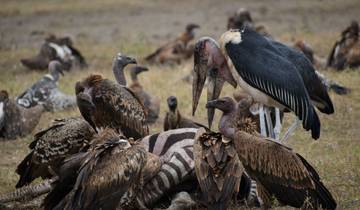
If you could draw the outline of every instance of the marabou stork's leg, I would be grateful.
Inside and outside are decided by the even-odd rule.
[[[267,137],[266,128],[265,119],[264,106],[265,105],[261,104],[259,106],[259,113],[260,127],[261,135],[265,137]]]
[[[301,121],[296,117],[295,121],[294,122],[289,128],[286,132],[281,141],[282,142],[284,142],[289,138],[290,134],[294,132],[296,128],[300,125]]]
[[[280,110],[279,108],[275,108],[275,121],[276,119],[274,130],[275,138],[278,142],[280,140],[280,136],[281,128],[282,128],[281,123]]]
[[[274,130],[271,117],[271,108],[266,106],[264,108],[266,120],[267,128],[268,137],[273,138],[275,138]]]

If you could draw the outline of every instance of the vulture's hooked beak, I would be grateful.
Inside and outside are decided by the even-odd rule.
[[[217,99],[219,98],[220,94],[224,84],[224,80],[219,74],[219,70],[216,68],[211,68],[209,72],[209,77],[207,89],[207,99],[208,103]],[[206,106],[207,110],[208,120],[208,125],[210,129],[213,121],[215,110],[215,108],[213,107],[208,107],[208,104]]]

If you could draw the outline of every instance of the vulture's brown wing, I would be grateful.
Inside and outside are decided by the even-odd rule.
[[[330,193],[321,182],[318,174],[308,162],[302,157],[287,147],[271,140],[255,136],[242,131],[236,133],[234,141],[237,152],[240,160],[251,177],[262,185],[268,193],[276,197],[281,203],[299,208],[303,206],[307,199],[312,205],[319,203],[326,209],[333,209],[336,204]]]
[[[72,192],[62,201],[62,205],[67,209],[116,209],[116,207],[125,201],[121,198],[131,199],[136,196],[137,191],[142,187],[141,178],[141,172],[146,163],[147,152],[140,146],[135,146],[125,149],[111,142],[103,144],[100,149],[97,149],[89,154],[85,159],[81,168],[75,185]]]
[[[238,192],[241,177],[244,170],[242,165],[239,160],[232,142],[224,143],[220,134],[216,133],[205,133],[205,128],[200,128],[196,135],[194,146],[194,152],[195,170],[199,184],[203,193],[204,198],[211,209],[226,209],[233,194]]]
[[[146,136],[149,132],[148,127],[146,121],[146,113],[144,108],[142,104],[138,98],[127,88],[113,82],[109,80],[103,80],[101,84],[98,88],[94,89],[93,97],[93,101],[96,107],[93,118],[95,122],[96,127],[110,127],[120,131],[127,137],[132,137],[136,139]]]
[[[77,153],[88,146],[92,138],[95,133],[91,126],[87,122],[81,118],[69,118],[67,119],[56,119],[51,126],[35,134],[34,141],[29,145],[32,150],[18,166],[16,170],[20,177],[16,187],[20,187],[31,182],[38,177],[49,178],[57,171],[63,159],[73,154]]]

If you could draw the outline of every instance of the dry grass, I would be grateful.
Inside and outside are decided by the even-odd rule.
[[[323,71],[325,75],[352,89],[350,95],[342,96],[331,94],[336,110],[336,114],[328,116],[320,114],[322,124],[321,137],[318,141],[313,141],[309,133],[299,128],[287,143],[302,155],[317,169],[325,184],[330,190],[341,207],[348,207],[352,209],[360,209],[360,121],[360,69],[341,72]],[[104,42],[94,43],[92,39],[87,36],[77,38],[76,44],[84,53],[90,64],[90,69],[82,71],[73,71],[65,75],[60,82],[60,88],[67,93],[74,93],[74,83],[92,73],[99,73],[108,78],[114,79],[111,72],[111,62],[114,55],[119,51],[140,58],[144,56],[156,47],[144,34],[140,33],[130,37]],[[184,115],[191,117],[191,86],[180,79],[192,70],[192,62],[191,60],[179,66],[150,66],[150,71],[140,75],[140,81],[148,91],[161,98],[161,115],[159,119],[150,129],[152,133],[162,131],[162,121],[166,108],[166,98],[171,95],[177,96],[179,101],[179,108]],[[0,89],[7,89],[13,98],[44,74],[40,72],[30,72],[19,64],[19,58],[28,56],[36,50],[26,45],[21,47],[0,49]],[[32,141],[32,134],[16,140],[0,142],[0,193],[8,192],[13,189],[18,177],[14,172],[17,165],[28,152],[27,145]],[[48,13],[54,11],[71,13],[77,11],[84,11],[99,10],[92,4],[87,4],[77,3],[71,4],[67,1],[62,5],[52,3],[46,4],[36,3],[34,7],[30,7],[31,3],[27,2],[18,7],[18,1],[7,1],[0,10],[0,15],[22,15],[29,16],[44,11]],[[323,56],[327,54],[338,33],[334,32],[310,32],[306,30],[299,30],[295,33],[282,33],[278,39],[288,43],[295,38],[303,38],[312,45],[317,53]],[[46,127],[52,119],[79,115],[78,109],[74,109],[60,112],[44,114],[34,133],[41,128]],[[204,92],[195,119],[200,122],[206,123],[205,101]],[[107,8],[116,9],[113,5],[113,0],[105,1],[101,12]],[[234,89],[227,85],[222,94],[231,96]],[[286,116],[284,127],[287,127],[292,120],[293,116]],[[331,11],[335,5],[331,4],[322,9]],[[126,5],[139,4],[139,2],[124,1]]]

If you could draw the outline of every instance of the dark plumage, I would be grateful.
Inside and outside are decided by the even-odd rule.
[[[18,166],[15,172],[21,176],[16,186],[17,188],[28,184],[38,177],[44,178],[50,178],[56,175],[64,159],[81,151],[86,151],[95,133],[91,126],[86,121],[81,118],[70,118],[66,119],[58,119],[53,122],[51,126],[35,134],[33,142],[29,146],[31,151]]]
[[[58,88],[58,82],[61,74],[63,74],[63,65],[58,61],[51,61],[49,64],[49,74],[44,75],[41,79],[36,82],[29,88],[17,97],[16,102],[21,106],[28,108],[41,104],[45,105],[47,109],[52,110],[60,110],[65,108],[74,106],[76,103],[75,96],[67,95],[61,92]]]
[[[336,202],[330,193],[320,180],[319,176],[313,167],[300,155],[289,148],[270,139],[265,139],[256,134],[254,125],[249,118],[243,118],[238,110],[238,106],[231,98],[225,97],[207,103],[207,107],[220,109],[223,113],[219,123],[219,131],[226,137],[232,140],[235,146],[238,156],[246,171],[257,183],[259,195],[265,203],[265,207],[270,207],[272,195],[282,204],[298,208],[303,207],[316,209],[320,206],[325,209],[336,209]]]
[[[353,68],[360,66],[360,38],[359,40],[360,33],[360,29],[358,21],[352,21],[350,26],[349,26],[341,33],[341,37],[335,43],[331,51],[327,61],[327,66],[334,68],[338,70],[342,70],[348,67]]]
[[[80,82],[76,82],[75,90],[77,98],[77,103],[80,111],[85,120],[87,120],[94,129],[98,130],[106,127],[110,127],[122,133],[128,137],[132,137],[136,139],[143,137],[148,134],[149,130],[146,121],[146,112],[141,102],[133,92],[125,86],[126,82],[122,68],[131,62],[136,62],[135,59],[119,54],[114,60],[114,66],[113,70],[119,85],[107,79],[103,79],[101,75],[92,75]]]
[[[303,126],[306,130],[311,130],[313,139],[318,139],[320,135],[320,121],[314,108],[312,102],[318,107],[320,111],[329,114],[334,112],[333,106],[327,92],[326,88],[316,74],[314,68],[310,62],[303,54],[280,43],[264,37],[250,29],[246,28],[243,30],[231,30],[224,33],[220,39],[220,47],[213,39],[205,37],[198,41],[195,48],[194,65],[194,69],[195,73],[193,87],[193,112],[195,112],[204,82],[208,71],[215,69],[216,73],[210,74],[210,84],[220,81],[219,84],[227,81],[234,86],[238,85],[253,97],[255,101],[270,107],[277,107],[282,110],[287,109],[293,111],[302,122]],[[216,89],[209,92],[210,94],[218,96],[222,86],[218,84]],[[208,87],[213,88],[214,84]]]
[[[193,128],[206,127],[202,125],[193,121],[182,116],[177,108],[177,98],[174,96],[170,96],[167,100],[169,110],[166,114],[166,115],[164,119],[164,131],[180,128]]]
[[[156,50],[156,51],[145,57],[145,60],[151,63],[179,63],[183,60],[191,57],[193,52],[193,46],[187,44],[194,39],[194,29],[199,28],[199,25],[195,24],[188,24],[185,31],[181,34],[174,40],[162,46]]]
[[[195,141],[193,146],[196,175],[202,192],[203,198],[205,201],[209,210],[226,210],[233,195],[239,191],[241,177],[244,170],[242,165],[236,153],[233,142],[223,139],[221,133],[206,133],[204,128],[200,128],[195,137]]]
[[[141,146],[135,145],[130,145],[127,139],[122,138],[114,131],[110,129],[105,129],[99,134],[92,147],[88,152],[74,156],[66,161],[60,172],[60,179],[56,186],[47,196],[44,203],[45,209],[115,209],[118,207],[130,205],[133,203],[137,193],[141,189],[143,182],[143,178],[142,170],[146,167],[147,157],[147,153]]]
[[[77,97],[77,104],[82,115],[93,127],[93,128],[98,130],[106,127],[110,127],[122,133],[126,136],[132,137],[136,139],[140,138],[148,134],[148,127],[146,123],[146,117],[144,109],[139,99],[128,89],[107,79],[103,79],[100,75],[91,75],[82,81],[77,83],[75,89]]]
[[[132,83],[129,87],[137,96],[140,99],[144,106],[147,113],[147,122],[150,123],[154,123],[158,117],[159,116],[160,108],[160,99],[144,90],[143,86],[142,86],[138,80],[137,75],[142,72],[147,71],[148,71],[148,68],[143,66],[136,66],[132,68],[131,69],[131,77]]]
[[[7,91],[1,89],[0,94],[0,138],[10,139],[14,139],[19,136],[23,136],[28,134],[33,131],[33,130],[37,125],[40,119],[42,114],[44,111],[44,107],[41,105],[35,106],[29,109],[24,108],[17,105],[14,100],[10,99]]]

